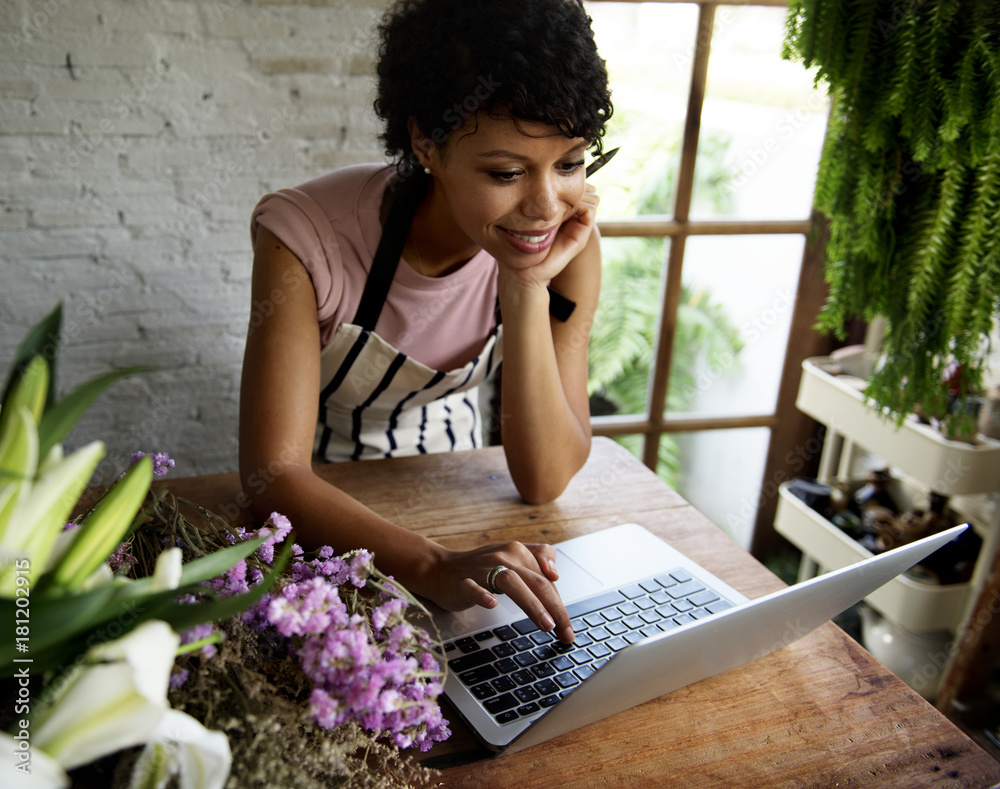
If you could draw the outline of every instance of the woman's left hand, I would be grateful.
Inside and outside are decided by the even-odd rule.
[[[571,261],[579,255],[587,245],[596,225],[596,212],[600,199],[595,187],[587,182],[583,196],[574,213],[562,223],[557,232],[556,237],[545,258],[537,264],[526,268],[515,268],[506,266],[501,262],[501,272],[520,280],[524,284],[547,284],[561,273]]]
[[[501,566],[507,569],[498,573],[494,579],[494,587],[499,593],[507,595],[539,628],[566,642],[574,640],[570,618],[555,586],[559,576],[555,561],[555,551],[550,545],[510,542],[467,551],[442,551],[442,557],[432,574],[437,587],[430,595],[439,606],[450,611],[462,610],[474,605],[490,608],[497,606],[496,594],[488,588],[490,571]]]

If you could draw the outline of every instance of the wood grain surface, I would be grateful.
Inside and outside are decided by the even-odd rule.
[[[439,770],[439,785],[445,787],[709,787],[992,787],[1000,783],[1000,764],[836,626],[830,622],[808,636],[746,666],[703,681],[518,754],[495,756],[481,747],[464,724],[446,708],[454,735],[417,759]],[[457,549],[502,541],[556,542],[625,522],[638,522],[753,599],[782,587],[783,583],[626,451],[607,438],[595,438],[589,462],[558,501],[540,507],[523,504],[509,479],[501,447],[460,453],[319,466],[317,472],[387,518]],[[237,475],[217,475],[160,482],[159,486],[237,521],[247,519]]]

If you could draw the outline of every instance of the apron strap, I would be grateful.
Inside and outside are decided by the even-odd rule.
[[[358,308],[352,323],[370,332],[374,331],[400,260],[416,211],[425,198],[429,181],[425,174],[417,169],[414,173],[389,187],[397,192],[391,205]],[[550,301],[549,314],[562,322],[566,322],[577,304],[548,286]]]
[[[387,187],[396,191],[379,243],[353,323],[370,332],[374,331],[397,268],[416,212],[426,195],[428,180],[422,170],[415,170],[412,174]]]

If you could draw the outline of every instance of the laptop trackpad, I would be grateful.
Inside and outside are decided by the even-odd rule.
[[[571,602],[603,590],[603,584],[593,575],[586,570],[563,551],[556,548],[556,563],[559,574],[559,579],[556,583],[557,588],[564,603]]]

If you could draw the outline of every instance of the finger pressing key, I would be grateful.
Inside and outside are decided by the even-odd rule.
[[[495,582],[501,584],[505,593],[528,615],[529,619],[544,632],[552,632],[557,626],[552,611],[561,611],[566,622],[556,635],[563,641],[573,641],[572,629],[568,622],[568,616],[555,588],[541,576],[533,575],[532,579],[540,589],[534,589],[518,572],[501,572]],[[546,598],[552,598],[547,604]]]

